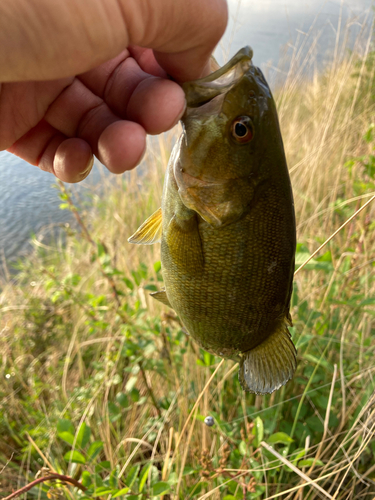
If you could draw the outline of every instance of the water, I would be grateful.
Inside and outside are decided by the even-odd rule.
[[[335,47],[338,26],[349,26],[348,30],[341,30],[340,40],[344,40],[344,47],[351,47],[364,24],[371,26],[373,0],[346,0],[345,2],[316,0],[245,0],[241,1],[229,0],[230,14],[231,19],[225,35],[215,54],[221,64],[245,45],[251,45],[254,51],[254,63],[262,68],[270,79],[280,71],[275,69],[280,57],[286,50],[292,51],[295,46],[304,42],[310,29],[312,33],[304,50],[307,51],[313,40],[317,40],[315,51],[317,63],[321,68],[332,53]],[[38,233],[44,228],[54,228],[71,220],[71,213],[59,209],[60,202],[57,189],[51,188],[55,181],[53,175],[42,171],[5,152],[0,152],[0,260],[2,255],[10,260],[25,254],[30,248],[30,233]],[[81,194],[97,183],[100,176],[98,168],[94,167],[93,173],[76,188]]]
[[[287,45],[293,46],[298,38],[300,42],[311,29],[314,37],[320,33],[318,57],[322,61],[323,55],[334,48],[337,30],[341,17],[341,31],[344,35],[346,25],[350,25],[351,37],[347,44],[351,44],[365,22],[369,25],[373,16],[373,11],[371,7],[375,4],[373,0],[346,0],[342,2],[338,0],[313,0],[309,1],[295,0],[246,0],[239,1],[233,0],[229,3],[232,7],[229,26],[221,44],[226,52],[229,44],[230,54],[234,53],[244,45],[249,44],[254,50],[254,63],[262,67],[268,62],[277,63],[281,50]]]
[[[6,152],[2,151],[0,157],[0,259],[5,256],[6,260],[13,260],[25,254],[31,249],[30,238],[31,234],[54,232],[60,226],[72,220],[72,214],[67,210],[60,210],[61,201],[59,197],[59,190],[53,186],[57,181],[53,175],[43,171]],[[81,195],[98,183],[101,175],[97,165],[95,166],[90,177],[73,188]]]

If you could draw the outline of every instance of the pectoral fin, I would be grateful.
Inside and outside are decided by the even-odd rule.
[[[180,270],[188,274],[193,275],[202,272],[204,261],[202,248],[202,244],[198,228],[198,223],[195,215],[189,219],[180,219],[173,215],[166,232],[166,241],[172,258],[174,262]]]
[[[292,378],[296,368],[296,350],[284,320],[277,325],[274,332],[264,341],[259,345],[253,349],[244,353],[240,364],[239,379],[242,387],[245,391],[260,394],[269,394],[283,386]]]
[[[172,307],[166,294],[166,292],[164,288],[163,290],[151,293],[150,296],[151,296],[155,299],[172,308]]]
[[[131,243],[137,244],[150,245],[157,242],[160,242],[162,233],[162,211],[160,207],[159,209],[150,216],[128,240]]]

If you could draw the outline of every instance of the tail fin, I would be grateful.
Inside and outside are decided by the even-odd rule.
[[[293,377],[296,367],[296,349],[291,338],[291,336],[285,324],[285,320],[282,320],[272,334],[258,346],[244,353],[240,365],[239,378],[241,386],[245,391],[260,394],[268,394],[273,392],[283,386]]]

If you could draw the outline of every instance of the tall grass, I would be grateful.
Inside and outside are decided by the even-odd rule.
[[[104,175],[99,195],[93,191],[89,207],[73,202],[65,187],[61,187],[63,208],[71,209],[77,223],[66,230],[64,241],[50,246],[35,240],[35,253],[19,265],[17,278],[2,278],[0,301],[1,322],[0,393],[0,491],[4,496],[34,480],[36,472],[49,473],[51,479],[25,493],[22,498],[52,498],[56,493],[66,498],[151,498],[272,499],[372,499],[375,495],[375,420],[372,416],[375,336],[375,202],[358,215],[296,276],[292,301],[293,336],[298,348],[298,367],[294,379],[273,395],[261,397],[243,393],[238,385],[236,365],[202,351],[186,336],[176,315],[148,297],[148,291],[162,287],[158,246],[144,247],[128,245],[127,238],[160,205],[163,174],[177,130],[152,140],[141,173],[136,171],[115,180]],[[324,72],[307,81],[300,70],[306,62],[296,52],[287,78],[275,94],[294,192],[298,234],[297,265],[301,263],[375,193],[374,50],[366,42],[359,57],[359,47],[346,57],[337,57]],[[83,487],[53,480],[53,473],[67,475]],[[211,428],[204,423],[205,416],[213,416],[216,422]]]

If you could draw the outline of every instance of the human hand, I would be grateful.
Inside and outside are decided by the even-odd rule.
[[[3,0],[0,4],[0,134],[0,150],[6,149],[42,169],[53,173],[63,181],[78,182],[87,176],[91,169],[94,153],[113,173],[121,173],[136,166],[140,161],[146,148],[146,134],[158,134],[171,128],[181,116],[185,107],[184,93],[178,84],[166,78],[168,74],[178,81],[192,80],[208,73],[209,57],[224,31],[227,18],[226,1],[222,0],[67,0],[59,3],[47,0]]]

